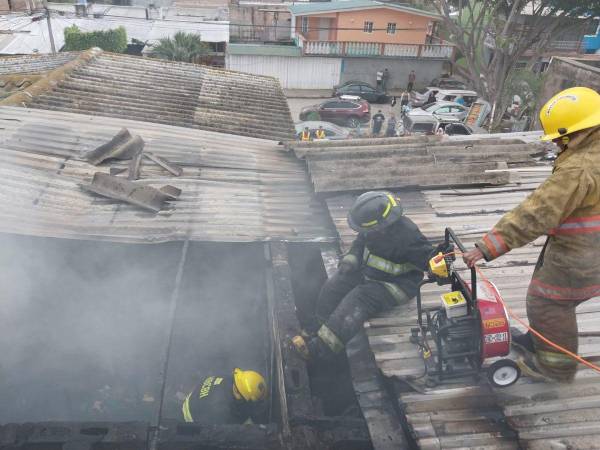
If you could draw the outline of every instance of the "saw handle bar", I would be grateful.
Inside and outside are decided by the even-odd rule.
[[[445,230],[445,245],[448,246],[453,242],[459,249],[462,253],[466,253],[467,249],[459,238],[452,229],[448,227]],[[471,285],[470,294],[471,300],[469,303],[469,307],[474,306],[475,302],[477,298],[477,271],[475,267],[470,268],[471,276]],[[466,292],[469,292],[469,289],[465,289]],[[462,280],[459,281],[462,283]]]

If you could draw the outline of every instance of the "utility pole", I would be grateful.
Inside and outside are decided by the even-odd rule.
[[[46,16],[49,35],[49,39],[51,44],[51,49],[53,54],[56,54],[56,51],[54,39],[51,22],[50,10],[48,9],[48,5],[47,0],[44,0],[43,5],[45,10]]]

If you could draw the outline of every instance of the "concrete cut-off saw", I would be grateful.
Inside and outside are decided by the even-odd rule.
[[[515,383],[521,374],[519,367],[513,360],[505,358],[510,352],[511,335],[508,317],[496,286],[488,280],[478,280],[475,267],[470,270],[470,282],[464,280],[455,269],[454,246],[462,252],[467,251],[452,229],[446,228],[443,251],[429,261],[428,278],[420,283],[417,296],[418,327],[411,329],[411,341],[419,346],[425,365],[424,381],[426,386],[433,387],[442,383],[473,376],[477,378],[486,373],[489,381],[494,387],[506,387]],[[432,307],[422,307],[421,287],[431,283],[450,286],[450,291],[441,295],[440,305]]]

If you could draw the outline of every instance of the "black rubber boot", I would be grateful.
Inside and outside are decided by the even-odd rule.
[[[532,336],[530,332],[524,333],[520,332],[517,328],[511,327],[511,344],[515,347],[522,352],[531,354],[535,353],[535,349]]]

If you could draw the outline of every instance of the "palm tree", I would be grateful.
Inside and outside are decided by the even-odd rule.
[[[151,48],[150,56],[173,61],[189,62],[193,62],[195,58],[207,54],[210,50],[209,45],[201,40],[200,34],[188,33],[179,31],[172,37],[162,38]]]

